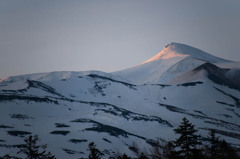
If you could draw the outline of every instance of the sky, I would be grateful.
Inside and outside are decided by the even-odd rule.
[[[0,0],[0,78],[16,75],[45,72],[60,71],[78,71],[97,70],[107,72],[112,72],[128,68],[147,60],[155,55],[162,50],[165,45],[171,42],[176,42],[186,44],[198,48],[211,54],[229,60],[240,61],[240,15],[240,0],[203,0],[199,1],[187,0]]]

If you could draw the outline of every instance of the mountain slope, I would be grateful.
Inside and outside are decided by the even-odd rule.
[[[169,84],[175,84],[191,82],[198,80],[205,81],[205,79],[211,80],[211,81],[220,85],[223,85],[228,87],[232,89],[239,90],[240,92],[240,81],[238,80],[240,76],[240,70],[230,69],[226,69],[220,68],[213,64],[209,63],[205,63],[190,71],[185,73],[181,75],[169,82]]]

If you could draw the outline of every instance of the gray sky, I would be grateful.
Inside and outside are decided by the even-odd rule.
[[[140,63],[152,57],[162,50],[165,45],[171,42],[177,42],[187,44],[196,47],[214,55],[223,58],[236,61],[240,61],[240,54],[239,50],[240,42],[240,1],[238,0],[137,0],[25,0],[0,0],[0,78],[12,75],[17,75],[31,73],[58,71],[74,71],[97,70],[108,72],[124,69]]]

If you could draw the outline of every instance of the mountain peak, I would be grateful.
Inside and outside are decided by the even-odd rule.
[[[214,56],[199,49],[188,45],[174,42],[171,42],[165,46],[163,50],[156,55],[145,62],[144,63],[153,61],[166,59],[177,58],[181,58],[190,57],[195,59],[202,60],[208,62],[218,63],[219,62],[226,62],[228,61]]]
[[[119,71],[113,74],[126,78],[130,83],[140,84],[151,83],[161,83],[165,84],[184,73],[192,70],[205,63],[211,63],[217,65],[227,63],[232,63],[231,61],[225,60],[212,55],[205,52],[199,49],[183,44],[172,42],[164,47],[162,51],[150,59],[138,65],[131,68]]]
[[[178,46],[184,45],[186,44],[184,44],[173,42],[172,42],[170,43],[164,46],[166,47],[163,48],[167,48],[173,46],[177,46],[180,45]]]

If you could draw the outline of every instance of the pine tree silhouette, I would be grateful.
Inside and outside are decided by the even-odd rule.
[[[47,144],[43,145],[37,145],[37,141],[40,141],[39,137],[37,136],[39,135],[31,136],[30,134],[30,136],[24,139],[26,148],[21,148],[19,152],[17,153],[25,153],[23,154],[27,155],[26,159],[56,159],[54,155],[52,155],[49,151],[48,153],[46,152]]]
[[[210,150],[209,148],[210,154],[210,158],[213,159],[220,158],[220,153],[219,149],[220,143],[219,137],[216,137],[215,132],[216,131],[212,130],[210,132]]]
[[[176,152],[176,153],[179,158],[190,159],[194,159],[199,158],[200,154],[199,149],[197,149],[197,146],[201,144],[198,140],[199,136],[197,135],[196,134],[197,130],[193,127],[196,127],[192,124],[184,117],[181,124],[178,128],[174,129],[174,130],[176,134],[180,134],[180,137],[174,141],[174,145]]]
[[[220,152],[219,159],[239,159],[239,157],[235,149],[229,144],[224,140],[221,140],[220,143]]]
[[[96,148],[96,146],[94,142],[90,142],[92,143],[89,143],[89,151],[90,149],[89,159],[100,159],[99,153],[101,152]]]
[[[148,159],[148,157],[143,153],[141,153],[138,158],[139,159]]]
[[[163,158],[166,159],[176,159],[177,157],[176,158],[176,153],[174,149],[174,143],[172,142],[167,142],[163,147]]]
[[[122,156],[118,156],[117,159],[132,159],[124,153]]]

